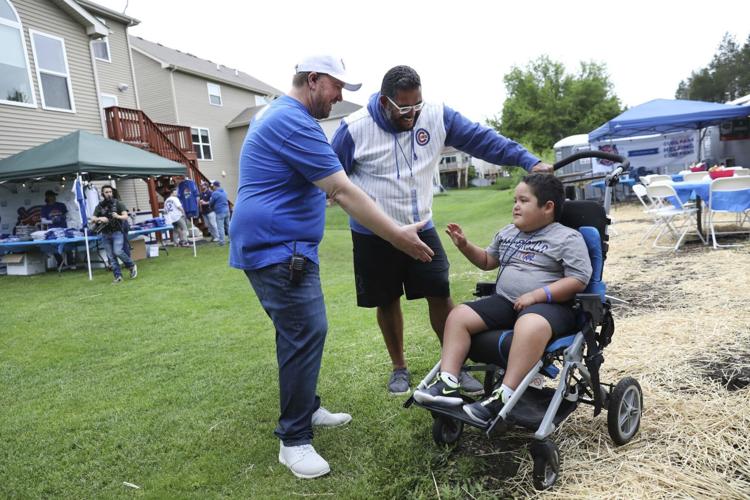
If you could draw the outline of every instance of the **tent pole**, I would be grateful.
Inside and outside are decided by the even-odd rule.
[[[196,243],[196,239],[194,231],[194,219],[195,218],[191,217],[191,230],[192,244],[194,253],[194,257],[197,257]]]

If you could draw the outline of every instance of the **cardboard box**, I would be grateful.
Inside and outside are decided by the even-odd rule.
[[[130,241],[131,249],[131,256],[134,261],[142,260],[146,258],[146,245],[144,239],[135,239]]]
[[[25,253],[21,254],[11,254],[2,256],[2,261],[7,267],[7,275],[33,275],[46,272],[45,260],[43,254],[39,253]]]

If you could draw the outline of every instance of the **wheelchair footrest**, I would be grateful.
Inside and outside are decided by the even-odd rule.
[[[556,390],[546,387],[541,389],[536,389],[529,387],[515,406],[511,412],[507,419],[508,423],[520,426],[533,431],[536,431],[541,423],[554,394]],[[557,426],[567,418],[577,407],[577,403],[563,399],[563,400],[553,420],[554,424]]]

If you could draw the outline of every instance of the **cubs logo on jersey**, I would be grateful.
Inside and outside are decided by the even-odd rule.
[[[427,145],[430,140],[430,134],[425,128],[421,128],[416,131],[415,138],[418,145],[423,146]]]

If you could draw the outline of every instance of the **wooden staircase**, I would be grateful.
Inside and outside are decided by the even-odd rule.
[[[153,122],[142,110],[113,106],[104,109],[108,138],[135,146],[186,166],[189,178],[199,185],[201,181],[209,182],[209,180],[199,169],[196,155],[193,148],[190,127]],[[168,197],[172,188],[177,185],[169,175],[148,179],[149,198],[152,215],[156,218],[163,203],[157,196],[157,192],[164,200]],[[202,231],[206,229],[204,221],[200,217],[198,225]]]

